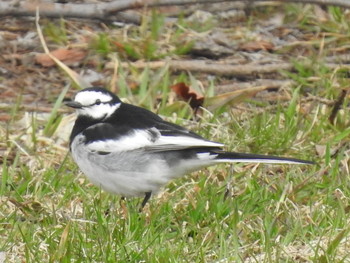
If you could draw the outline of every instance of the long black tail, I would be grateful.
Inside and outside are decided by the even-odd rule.
[[[232,152],[219,152],[215,159],[218,162],[239,162],[256,163],[289,164],[315,164],[315,163],[311,161],[292,158],[265,155],[253,154],[240,153]]]

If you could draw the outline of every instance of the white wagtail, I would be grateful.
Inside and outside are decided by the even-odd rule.
[[[106,89],[93,87],[82,90],[77,93],[72,101],[66,102],[67,105],[77,110],[78,116],[70,137],[70,150],[75,161],[86,176],[96,185],[102,187],[105,191],[127,197],[145,195],[141,207],[145,205],[152,193],[156,193],[159,189],[173,179],[201,168],[219,163],[228,162],[274,163],[303,164],[312,164],[313,162],[297,159],[263,155],[228,152],[222,151],[223,144],[207,140],[195,133],[175,124],[165,121],[156,114],[143,108],[122,102],[118,97]]]

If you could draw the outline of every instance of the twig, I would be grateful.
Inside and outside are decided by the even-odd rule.
[[[219,94],[241,89],[244,89],[256,86],[264,86],[268,89],[274,89],[274,88],[278,89],[282,87],[290,86],[295,82],[291,80],[283,80],[263,79],[257,79],[257,80],[246,82],[235,82],[225,85],[219,85],[215,87],[215,91]]]
[[[178,17],[179,15],[188,16],[192,14],[196,11],[200,9],[200,10],[205,11],[212,13],[222,13],[234,10],[242,10],[242,14],[243,12],[247,8],[247,4],[242,1],[238,1],[236,2],[228,2],[224,4],[219,3],[215,3],[207,5],[203,4],[199,6],[200,5],[194,5],[183,8],[182,6],[178,6],[178,8],[172,9],[170,9],[166,11],[166,15],[172,17]],[[261,6],[267,5],[271,6],[271,2],[268,2],[264,3],[258,3],[253,5],[254,7],[256,6],[260,7]]]
[[[65,72],[66,72],[69,77],[73,80],[76,85],[83,88],[85,87],[89,87],[91,85],[88,83],[74,71],[72,70],[53,55],[50,52],[46,44],[39,22],[40,17],[39,16],[39,10],[37,7],[36,14],[36,19],[35,21],[38,35],[42,46],[46,54]]]
[[[203,60],[183,60],[179,61],[170,61],[166,62],[160,61],[150,62],[146,63],[141,61],[130,64],[132,66],[138,68],[143,68],[148,67],[152,69],[164,67],[167,64],[169,64],[170,69],[177,71],[184,71],[199,72],[216,75],[227,76],[246,76],[255,74],[259,74],[275,72],[281,70],[291,70],[293,67],[293,65],[289,63],[269,64],[263,65],[252,64],[238,65],[232,65],[209,61]],[[122,66],[129,65],[125,63],[122,63]]]
[[[339,110],[340,109],[343,102],[347,93],[347,90],[345,89],[343,89],[340,94],[338,98],[335,102],[333,106],[332,111],[330,115],[329,120],[332,125],[334,125],[334,121],[337,114]]]
[[[41,16],[52,17],[68,17],[107,20],[106,19],[110,16],[116,13],[127,10],[141,8],[148,6],[149,7],[190,4],[226,2],[230,0],[117,0],[119,1],[105,2],[93,4],[57,3],[33,1],[24,1],[0,2],[0,16],[12,15],[15,16],[35,16],[36,8],[39,8]]]
[[[101,2],[94,4],[56,3],[48,2],[19,0],[19,1],[6,2],[0,1],[0,16],[6,16],[10,15],[15,16],[35,16],[37,6],[39,8],[41,16],[52,17],[62,17],[81,18],[92,19],[109,20],[111,16],[122,11],[133,9],[148,7],[153,7],[182,5],[210,3],[233,2],[239,0],[121,0],[109,2]],[[350,8],[350,1],[346,0],[279,0],[276,2],[285,2],[304,3],[324,5],[332,5],[346,8]],[[243,1],[244,3],[261,2],[265,2],[270,0],[251,0],[247,1]]]
[[[350,54],[340,54],[342,55],[338,55],[327,57],[325,59],[326,62],[337,63],[349,63],[350,61]]]
[[[39,112],[48,113],[52,112],[52,106],[36,106],[26,105],[24,104],[19,107],[19,110],[23,110],[27,112]],[[13,109],[14,106],[13,103],[0,103],[0,109],[3,110],[8,110]],[[56,110],[60,113],[69,113],[72,111],[68,109],[59,108],[61,109]]]
[[[308,97],[304,98],[300,100],[300,104],[302,104],[310,102],[316,102],[330,106],[334,105],[334,101],[329,100],[317,97],[309,94]],[[277,104],[269,105],[271,106],[266,106],[262,107],[259,111],[261,113],[273,110],[279,107],[288,107],[286,106],[290,105],[290,100],[286,101],[281,101]],[[238,109],[245,111],[249,111],[256,112],[256,109],[252,110],[248,109],[250,108],[239,106],[234,106]]]
[[[303,99],[302,98],[302,102],[305,102],[316,101],[320,103],[328,106],[332,106],[334,105],[334,101],[332,100],[327,99],[319,97],[309,94],[307,95],[309,96]]]
[[[177,71],[184,71],[199,72],[221,76],[229,76],[242,77],[253,76],[257,74],[264,74],[280,72],[281,70],[290,71],[294,68],[293,64],[285,62],[270,64],[253,64],[235,65],[225,64],[208,60],[175,60],[173,61],[159,61],[147,62],[139,61],[132,63],[122,63],[122,67],[127,67],[144,68],[148,67],[151,69],[155,69],[163,67],[168,64],[170,69]],[[332,69],[339,67],[339,64],[331,63],[327,63],[324,65]],[[113,65],[107,63],[106,68],[113,68]],[[345,68],[350,67],[350,65],[346,64],[341,66]]]

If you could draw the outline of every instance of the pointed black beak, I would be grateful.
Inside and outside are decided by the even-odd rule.
[[[73,101],[69,101],[65,102],[65,104],[66,105],[73,108],[78,109],[82,108],[83,106],[81,103]]]

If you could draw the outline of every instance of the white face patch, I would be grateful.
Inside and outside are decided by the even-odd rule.
[[[78,102],[84,106],[87,106],[92,105],[96,103],[96,100],[100,100],[100,102],[105,103],[110,102],[112,99],[112,97],[108,94],[96,91],[84,91],[77,93],[74,99],[75,102]]]
[[[119,104],[104,104],[94,105],[82,108],[77,110],[78,114],[88,116],[94,119],[102,119],[106,118],[110,116],[120,107],[121,103],[117,103]]]
[[[109,117],[111,115],[120,107],[121,103],[113,104],[109,104],[113,98],[108,94],[96,91],[81,91],[75,96],[74,101],[79,103],[83,105],[83,107],[77,110],[78,114],[88,116],[95,119],[101,119]],[[100,101],[100,104],[96,104],[96,101]]]

